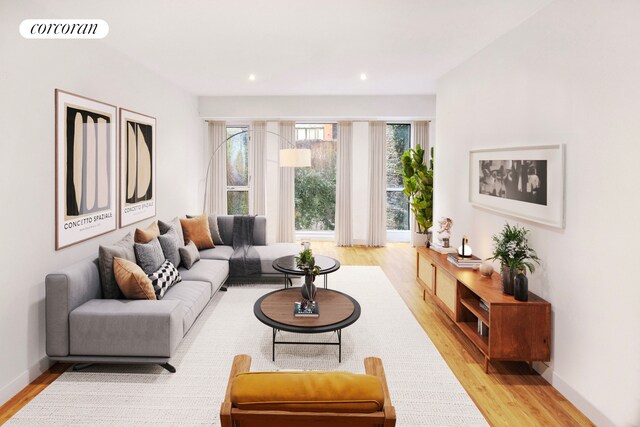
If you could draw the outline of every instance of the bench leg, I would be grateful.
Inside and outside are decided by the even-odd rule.
[[[175,373],[176,372],[176,368],[172,365],[169,363],[163,363],[165,364],[160,364],[161,367],[165,369],[169,372],[171,373]]]

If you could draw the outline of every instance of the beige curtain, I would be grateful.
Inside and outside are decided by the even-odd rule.
[[[412,147],[419,145],[425,150],[424,161],[428,164],[430,156],[429,153],[430,148],[429,143],[429,131],[430,121],[418,121],[413,123],[414,129],[414,137],[412,143]],[[418,229],[417,223],[413,214],[411,214],[412,221],[411,222],[411,244],[414,246],[423,244],[423,241],[417,241],[416,236]]]
[[[295,187],[294,178],[295,169],[287,167],[279,167],[279,215],[277,239],[278,242],[295,242]],[[295,122],[291,121],[281,121],[279,124],[279,134],[287,140],[295,143]],[[292,148],[286,141],[281,139],[279,145],[281,149],[286,148]]]
[[[205,212],[212,213],[223,215],[227,215],[227,199],[226,148],[226,144],[223,143],[226,139],[226,123],[223,121],[208,121],[208,142],[207,159],[211,160],[209,172],[205,178],[206,182],[205,201]],[[213,158],[210,157],[213,152]]]
[[[352,215],[351,202],[352,194],[351,190],[352,180],[352,122],[347,121],[338,123],[337,160],[336,185],[336,212],[335,225],[337,246],[352,246]]]
[[[265,179],[266,159],[265,155],[266,133],[266,122],[262,121],[254,121],[251,125],[252,132],[250,133],[249,147],[251,183],[249,194],[249,213],[255,215],[266,215],[265,198]]]
[[[386,242],[386,132],[386,123],[379,121],[369,122],[369,142],[370,148],[369,159],[370,177],[369,175],[370,187],[369,216],[369,222],[367,242],[368,246],[384,246]]]

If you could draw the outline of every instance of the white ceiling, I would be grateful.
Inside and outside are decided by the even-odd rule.
[[[163,1],[153,0],[60,0],[53,3],[43,2],[43,8],[62,18],[93,18],[107,20],[111,30],[104,42],[141,64],[196,95],[262,95],[433,94],[438,78],[541,9],[552,0],[246,0],[226,1],[204,0]],[[368,80],[360,81],[360,73],[367,73]],[[253,72],[256,76],[256,81],[249,81],[248,77]]]

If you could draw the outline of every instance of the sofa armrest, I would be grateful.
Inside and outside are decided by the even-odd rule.
[[[249,355],[241,354],[234,357],[224,400],[221,405],[220,413],[221,425],[223,427],[231,427],[233,426],[231,411],[232,407],[231,398],[231,388],[233,381],[239,374],[249,372],[251,364],[251,358]]]
[[[50,356],[69,356],[69,313],[89,300],[101,297],[101,288],[97,260],[86,260],[72,265],[59,272],[47,275],[45,281],[46,305],[45,309],[46,323],[46,353]]]

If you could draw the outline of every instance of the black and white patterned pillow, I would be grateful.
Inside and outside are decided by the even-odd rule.
[[[148,276],[152,283],[156,296],[158,300],[162,299],[167,290],[177,283],[179,283],[182,279],[177,269],[168,259],[160,267],[158,270]]]

